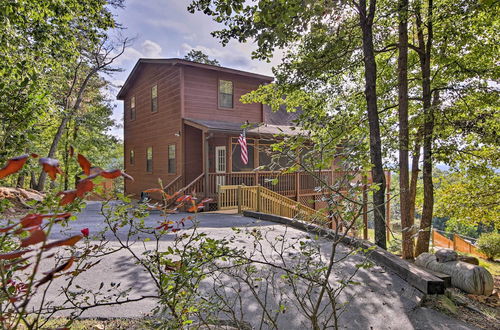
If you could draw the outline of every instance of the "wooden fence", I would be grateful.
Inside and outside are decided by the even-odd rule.
[[[260,186],[226,185],[224,186],[219,186],[218,197],[218,201],[219,209],[230,209],[237,208],[239,213],[245,210],[250,210],[292,218],[299,218],[310,221],[314,220],[324,222],[326,218],[323,214],[298,202],[284,196],[267,188]]]
[[[434,246],[438,247],[442,247],[452,249],[456,251],[471,254],[482,258],[486,258],[486,256],[480,252],[478,250],[474,245],[468,242],[456,234],[453,234],[453,239],[451,240],[434,229],[432,231],[432,241]]]

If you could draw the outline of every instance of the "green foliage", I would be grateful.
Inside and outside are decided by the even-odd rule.
[[[500,256],[500,233],[496,232],[485,233],[480,236],[477,242],[478,247],[480,252],[484,253],[488,258],[488,259],[492,260]]]
[[[76,86],[80,85],[83,80],[82,74],[93,64],[87,58],[97,46],[107,49],[108,45],[102,45],[110,30],[117,27],[111,8],[122,6],[122,0],[46,1],[3,1],[0,5],[0,70],[0,118],[2,122],[0,129],[0,163],[14,155],[29,152],[46,155],[60,123],[68,115],[68,107],[77,101]],[[110,118],[112,111],[111,103],[103,95],[107,82],[94,75],[85,96],[81,109],[64,129],[71,132],[51,157],[57,157],[66,163],[67,158],[64,154],[71,144],[84,152],[89,151],[96,155],[102,155],[103,163],[109,162],[108,150],[115,150],[116,140],[106,130],[115,124]],[[36,167],[28,166],[19,175],[29,177],[32,172],[37,171]],[[9,178],[7,184],[15,185],[15,178]],[[75,173],[68,172],[71,181]]]
[[[446,226],[459,226],[471,228],[472,227],[476,228],[480,224],[497,228],[500,226],[498,215],[500,212],[500,204],[498,203],[500,196],[500,176],[498,172],[492,169],[484,168],[466,168],[459,171],[444,172],[438,179],[438,185],[436,189],[436,215],[450,218]]]
[[[51,97],[50,92],[60,86],[62,81],[56,81],[51,77],[60,73],[67,64],[77,59],[81,51],[82,39],[89,44],[95,43],[109,29],[115,27],[115,22],[107,5],[120,6],[122,0],[99,0],[37,1],[23,0],[21,1],[1,1],[0,6],[0,64],[0,117],[3,124],[0,128],[0,160],[4,160],[13,154],[23,152],[29,142],[37,139],[47,120],[51,120],[51,113],[57,113],[57,101]]]
[[[200,63],[218,66],[220,66],[219,60],[215,59],[210,59],[208,55],[199,50],[191,49],[184,57],[184,59]]]

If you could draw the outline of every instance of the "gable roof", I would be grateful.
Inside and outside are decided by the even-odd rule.
[[[141,67],[145,64],[154,64],[177,65],[181,65],[205,69],[239,75],[254,78],[261,80],[265,82],[271,82],[275,79],[273,77],[254,73],[230,68],[219,66],[195,62],[183,59],[175,58],[158,59],[141,58],[137,62],[120,90],[117,95],[117,100],[123,100],[125,93],[129,87],[131,82],[135,77],[139,71]]]

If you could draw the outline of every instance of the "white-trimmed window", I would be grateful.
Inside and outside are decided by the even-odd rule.
[[[148,147],[147,149],[146,166],[146,170],[148,173],[152,173],[153,171],[153,149],[152,147]]]
[[[158,89],[157,85],[154,85],[151,90],[151,112],[157,112],[158,110]]]
[[[132,97],[130,101],[130,120],[135,120],[136,118],[136,101],[135,96],[132,96]]]
[[[230,109],[234,107],[234,103],[233,101],[234,97],[234,93],[233,82],[228,80],[219,80],[219,107],[222,108],[226,108]]]
[[[134,163],[135,165],[135,155],[134,150],[130,150],[129,157],[129,163],[133,165]]]
[[[175,174],[176,172],[176,145],[174,144],[168,146],[168,173]]]

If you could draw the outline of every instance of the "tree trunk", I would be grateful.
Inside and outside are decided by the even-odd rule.
[[[433,0],[428,0],[427,15],[427,39],[424,44],[423,24],[420,18],[420,8],[418,8],[417,18],[419,47],[420,51],[419,55],[421,67],[422,79],[422,90],[424,115],[423,136],[423,175],[424,197],[421,222],[415,252],[415,257],[424,252],[428,252],[429,248],[430,234],[432,223],[434,201],[432,175],[432,150],[434,123],[434,119],[431,90],[431,51],[433,39],[432,14],[433,8]],[[440,96],[436,93],[436,105]]]
[[[69,115],[65,115],[61,121],[61,122],[55,135],[48,153],[47,157],[49,158],[53,158],[57,149],[60,140],[63,134],[68,121],[69,121]],[[41,171],[36,189],[36,190],[40,191],[44,190],[47,174],[45,171]]]
[[[376,0],[370,0],[368,9],[366,0],[361,0],[358,7],[359,11],[360,25],[362,32],[362,37],[365,72],[365,96],[367,104],[367,110],[370,134],[370,155],[372,166],[372,173],[373,183],[379,188],[373,192],[374,209],[375,243],[382,248],[386,249],[386,234],[385,211],[385,176],[382,163],[382,154],[376,89],[376,66],[373,42],[373,22],[376,6]]]
[[[421,143],[422,133],[422,129],[419,129],[415,138],[415,143],[413,152],[412,157],[412,162],[411,177],[409,191],[409,220],[412,226],[414,225],[415,213],[416,195],[418,179],[419,171],[419,166]],[[411,240],[413,241],[413,229],[412,232],[412,236]]]
[[[398,98],[399,132],[399,170],[400,204],[402,235],[402,259],[413,259],[413,242],[411,230],[411,223],[409,215],[409,170],[408,147],[409,140],[408,121],[408,74],[407,70],[408,54],[408,28],[407,24],[408,12],[408,0],[400,0],[398,5],[399,17],[399,40],[398,47],[399,51],[398,62]]]
[[[17,187],[18,188],[24,188],[25,180],[25,175],[24,173],[20,173],[17,178],[16,188]]]
[[[37,185],[36,177],[34,171],[30,171],[30,188],[32,189],[36,189]]]
[[[68,95],[68,99],[66,102],[66,107],[69,111],[62,119],[57,131],[55,135],[48,154],[47,157],[50,158],[54,157],[56,151],[59,143],[68,123],[76,113],[79,109],[83,100],[83,96],[90,80],[94,74],[98,72],[98,69],[94,68],[89,71],[86,75],[80,87],[79,87],[76,100],[73,106],[69,110],[69,99],[72,95]],[[37,191],[43,191],[47,175],[45,171],[41,171],[37,187]]]
[[[67,127],[66,130],[65,142],[64,149],[64,157],[63,155],[65,169],[64,170],[64,183],[63,181],[64,190],[68,190],[69,188],[69,146],[70,148],[69,139],[69,127]],[[68,123],[69,125],[72,123]]]

